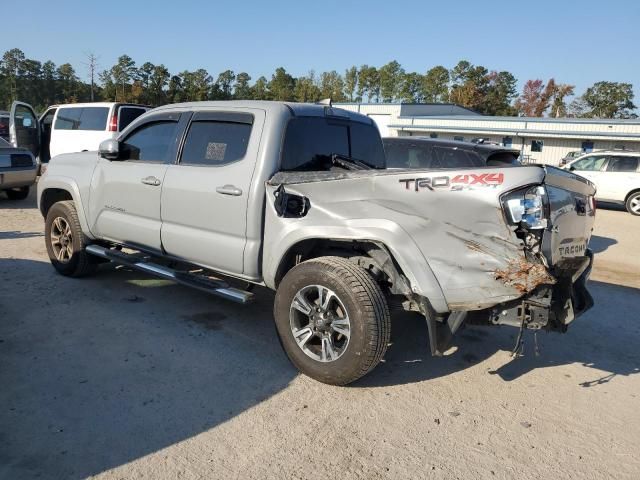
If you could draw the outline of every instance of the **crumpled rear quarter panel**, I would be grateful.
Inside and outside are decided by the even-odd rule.
[[[514,265],[527,265],[521,242],[507,225],[498,199],[502,193],[526,185],[543,183],[544,169],[537,167],[520,167],[451,171],[365,171],[331,174],[280,173],[267,184],[267,207],[265,227],[265,264],[274,263],[295,242],[305,238],[336,238],[367,239],[383,241],[391,251],[411,282],[414,292],[426,296],[434,303],[429,293],[440,291],[449,310],[470,310],[486,308],[519,297],[535,287],[534,283],[507,281],[496,272],[510,271]],[[311,207],[303,218],[280,218],[274,210],[274,192],[281,183],[287,191],[308,197]],[[488,173],[503,174],[500,182],[470,182],[447,187],[427,187],[424,180],[416,186],[415,179],[442,177],[454,178],[459,175],[481,175]],[[428,270],[434,275],[421,275]],[[424,285],[430,281],[437,285]]]

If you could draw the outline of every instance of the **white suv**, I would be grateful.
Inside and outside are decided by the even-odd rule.
[[[563,167],[576,173],[592,181],[597,187],[596,198],[602,201],[623,204],[632,215],[640,215],[640,152],[633,152],[620,150],[595,152],[584,155],[572,161]]]
[[[60,154],[84,151],[97,151],[99,145],[103,140],[116,137],[118,133],[150,108],[142,105],[107,102],[68,104],[50,106],[39,119],[37,147],[34,152],[39,158],[42,163],[48,162],[50,158]],[[12,106],[9,124],[11,141],[15,145],[17,140],[16,136],[20,134],[20,118],[27,116],[37,118],[34,110],[30,105],[20,102],[15,102]]]

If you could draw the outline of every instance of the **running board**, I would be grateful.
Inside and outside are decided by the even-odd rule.
[[[245,304],[252,300],[253,294],[249,292],[231,287],[226,282],[187,272],[176,271],[170,268],[141,259],[135,255],[113,250],[92,244],[87,246],[85,249],[87,253],[121,264],[152,275],[179,283],[238,303]]]

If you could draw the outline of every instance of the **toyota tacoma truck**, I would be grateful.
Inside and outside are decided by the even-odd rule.
[[[432,355],[441,355],[450,345],[452,335],[465,323],[565,331],[570,323],[593,304],[585,285],[593,262],[588,246],[595,216],[593,184],[570,172],[543,166],[492,166],[456,169],[388,170],[380,134],[370,118],[322,104],[241,101],[175,104],[155,109],[139,117],[115,139],[104,140],[99,151],[57,155],[38,184],[38,206],[45,219],[46,248],[54,268],[63,275],[78,277],[94,272],[100,262],[114,262],[242,303],[251,301],[253,285],[275,290],[273,314],[279,338],[289,359],[302,373],[327,384],[345,385],[370,372],[383,357],[390,340],[390,310],[401,308],[424,316]]]

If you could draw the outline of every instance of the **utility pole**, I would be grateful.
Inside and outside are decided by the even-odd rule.
[[[85,64],[89,70],[89,74],[91,83],[91,88],[90,92],[91,96],[91,101],[94,101],[95,77],[96,72],[98,67],[98,57],[92,53],[87,54],[87,61]]]

